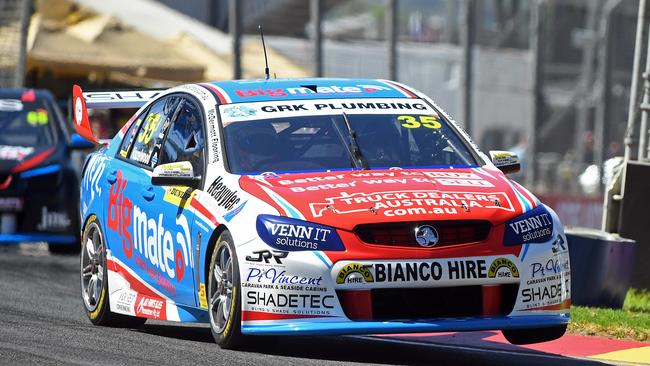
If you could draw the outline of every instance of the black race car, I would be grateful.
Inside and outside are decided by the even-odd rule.
[[[92,144],[71,131],[55,101],[51,93],[45,90],[23,89],[0,89],[0,245],[21,242],[47,242],[52,253],[75,252],[79,247],[79,218],[78,214],[79,190],[79,174],[71,160],[71,152],[75,149],[84,149],[93,148]]]

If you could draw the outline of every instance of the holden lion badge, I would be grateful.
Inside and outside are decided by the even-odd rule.
[[[437,231],[434,227],[427,225],[423,225],[415,228],[415,237],[418,244],[423,247],[432,247],[437,244],[439,239],[439,235]]]

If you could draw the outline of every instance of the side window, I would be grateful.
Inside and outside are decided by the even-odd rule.
[[[161,155],[160,163],[166,163],[184,161],[188,161],[192,163],[195,174],[202,174],[203,170],[204,152],[204,147],[205,143],[203,131],[203,119],[201,111],[196,104],[186,99],[182,100],[178,116],[172,125],[164,145]]]
[[[128,159],[145,165],[152,166],[156,165],[164,134],[170,123],[173,119],[181,98],[173,95],[163,98],[156,102],[150,107],[149,111],[143,119],[142,126],[138,132],[133,146],[130,152]]]
[[[120,147],[119,154],[121,157],[126,158],[128,154],[130,148],[138,131],[138,129],[142,122],[142,118],[149,112],[146,109],[131,125],[128,130],[124,136]]]

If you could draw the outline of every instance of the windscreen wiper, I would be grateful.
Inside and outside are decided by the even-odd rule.
[[[353,159],[356,166],[364,170],[368,169],[367,162],[363,158],[361,151],[358,144],[356,133],[352,127],[350,123],[346,113],[344,111],[342,114],[348,131],[350,142],[349,149]]]

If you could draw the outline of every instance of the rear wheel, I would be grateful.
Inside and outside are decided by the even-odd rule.
[[[220,235],[211,257],[208,285],[209,311],[211,330],[216,343],[223,348],[235,348],[242,345],[244,338],[241,333],[241,303],[239,271],[237,258],[231,235],[227,230]]]
[[[557,339],[563,336],[567,328],[566,323],[565,325],[541,328],[523,329],[502,330],[504,337],[512,344],[520,345],[545,342]]]
[[[128,316],[111,312],[108,288],[108,281],[106,261],[106,254],[105,239],[98,220],[94,215],[89,220],[83,233],[80,259],[81,287],[82,297],[86,313],[91,322],[96,325],[111,326],[138,327],[145,323],[146,319]]]

